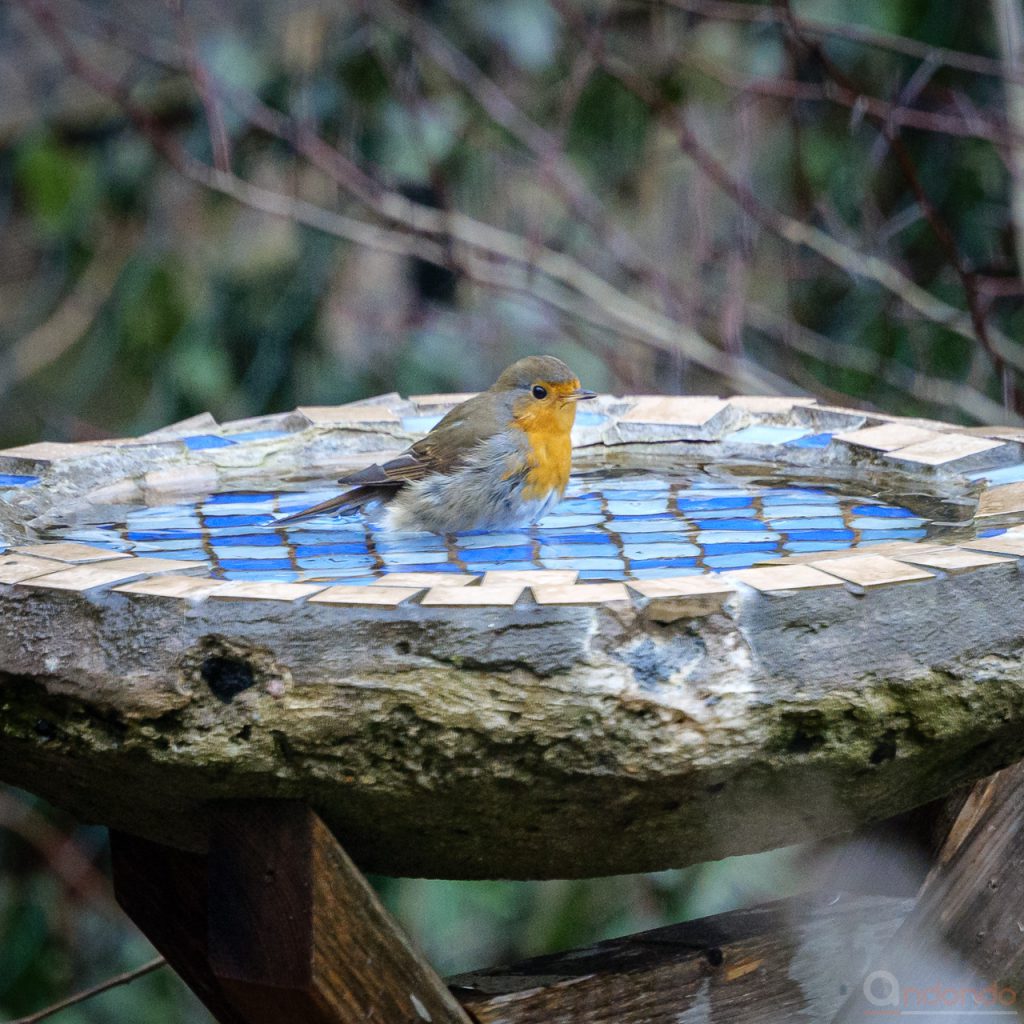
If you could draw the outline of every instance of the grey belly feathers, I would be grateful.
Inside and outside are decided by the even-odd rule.
[[[539,518],[560,499],[560,495],[553,493],[541,500],[524,501],[522,497],[526,473],[524,444],[503,435],[497,435],[482,442],[470,455],[464,465],[446,475],[438,474],[407,484],[383,511],[383,520],[388,529],[403,531],[457,532],[475,529],[490,529],[527,524]]]

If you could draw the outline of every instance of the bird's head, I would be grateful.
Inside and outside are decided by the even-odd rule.
[[[572,429],[577,401],[595,398],[595,393],[581,388],[579,379],[562,360],[552,356],[543,355],[526,357],[509,366],[499,377],[490,390],[498,393],[510,401],[514,423],[529,432],[544,431],[568,433]]]

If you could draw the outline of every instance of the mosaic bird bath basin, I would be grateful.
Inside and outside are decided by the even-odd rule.
[[[0,778],[38,793],[82,817],[186,848],[203,847],[207,800],[263,795],[307,798],[368,870],[449,877],[559,877],[665,868],[841,832],[920,804],[1024,755],[1024,607],[1020,562],[1024,553],[1024,434],[876,416],[789,399],[603,398],[581,415],[575,432],[576,470],[564,503],[532,528],[446,536],[389,533],[360,514],[277,525],[277,519],[334,493],[333,477],[406,446],[463,396],[388,397],[220,426],[205,416],[144,437],[85,445],[35,445],[0,453]]]

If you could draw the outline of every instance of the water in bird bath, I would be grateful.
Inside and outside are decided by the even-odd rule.
[[[489,570],[570,569],[586,580],[617,580],[695,574],[741,568],[788,556],[960,533],[970,524],[963,505],[924,495],[889,495],[866,488],[840,490],[835,482],[783,479],[750,469],[749,475],[692,470],[667,474],[631,467],[574,474],[564,501],[539,523],[517,529],[441,535],[391,532],[360,513],[340,517],[322,516],[278,526],[275,519],[317,503],[338,490],[334,483],[283,483],[281,489],[214,493],[172,504],[96,509],[87,517],[47,530],[45,538],[74,540],[136,554],[207,562],[213,578],[363,584],[391,572],[482,573]]]

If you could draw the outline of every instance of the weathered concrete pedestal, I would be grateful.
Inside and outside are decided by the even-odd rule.
[[[460,878],[577,877],[671,867],[850,832],[942,797],[1024,757],[1024,589],[1024,448],[1016,432],[876,417],[791,399],[604,398],[577,429],[577,465],[586,475],[558,519],[520,538],[453,538],[441,544],[278,534],[273,519],[287,506],[276,484],[297,469],[324,476],[402,448],[455,398],[384,399],[221,426],[203,419],[145,438],[90,445],[36,445],[0,455],[0,777],[117,831],[120,851],[147,850],[178,879],[214,870],[221,800],[297,801],[312,810],[361,867],[384,873]],[[667,978],[691,977],[693,1006],[715,989],[719,966],[693,952],[654,959]],[[629,1017],[610,990],[592,997],[620,1010],[576,1012],[565,1020],[666,1020],[673,983]],[[894,924],[906,911],[879,897],[797,917]],[[130,855],[118,854],[121,895],[146,927]],[[252,522],[213,507],[225,494],[270,489],[250,501]],[[98,510],[145,506],[136,523],[103,533]],[[160,507],[184,507],[192,518],[168,548]],[[671,481],[693,470],[720,474],[708,493],[692,494]],[[463,1002],[481,1020],[559,1019],[497,1014],[469,988]],[[625,472],[648,475],[616,497],[593,483]],[[881,519],[921,523],[912,540],[882,537]],[[445,566],[399,570],[418,544]],[[439,1001],[434,1019],[458,1012],[428,974],[418,976]],[[736,934],[737,950],[769,916],[751,915]],[[257,962],[238,984],[277,986]],[[313,988],[291,976],[285,987],[328,1009]],[[247,996],[221,1019],[256,1019]],[[263,577],[250,567],[274,544],[276,561]],[[759,478],[757,494],[728,483]],[[494,1005],[526,1004],[508,991]],[[403,952],[393,970],[417,970]],[[320,911],[316,900],[303,904],[308,922]],[[210,964],[214,947],[188,955]],[[221,544],[246,552],[228,559]],[[677,940],[651,939],[659,951]]]

